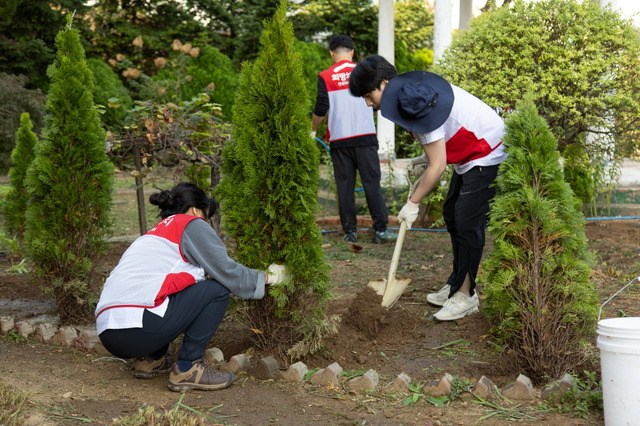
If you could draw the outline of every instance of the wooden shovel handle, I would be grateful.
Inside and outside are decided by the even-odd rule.
[[[395,281],[395,273],[398,265],[403,243],[407,228],[407,223],[403,220],[400,225],[398,236],[395,246],[389,271],[386,285],[385,290],[385,294],[387,294]]]
[[[395,273],[398,265],[404,239],[407,229],[407,225],[406,221],[401,221],[399,231],[394,250],[383,297],[389,295],[391,290],[396,283],[395,277]],[[421,175],[412,183],[407,174],[407,178],[410,184],[409,197],[414,193],[416,188],[426,172],[427,165]]]

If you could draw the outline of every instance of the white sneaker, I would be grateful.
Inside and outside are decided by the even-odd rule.
[[[449,284],[445,284],[438,292],[428,294],[426,298],[427,302],[437,306],[443,306],[448,299],[451,287]]]
[[[479,312],[479,300],[475,292],[474,296],[468,297],[459,291],[446,301],[441,310],[434,315],[434,319],[441,321],[449,321],[459,319],[471,314]]]

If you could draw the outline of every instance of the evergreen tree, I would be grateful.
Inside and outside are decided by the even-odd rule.
[[[234,254],[241,263],[259,269],[264,269],[271,263],[284,263],[293,277],[287,284],[268,288],[268,293],[263,300],[249,303],[246,312],[250,327],[261,331],[255,334],[258,346],[278,351],[283,355],[293,344],[302,342],[306,348],[313,348],[323,323],[323,306],[331,291],[321,244],[321,236],[313,215],[318,211],[317,197],[319,153],[314,141],[309,137],[309,97],[302,74],[301,56],[294,50],[292,25],[286,19],[287,1],[283,0],[274,17],[266,21],[258,57],[254,62],[244,64],[234,105],[232,139],[223,149],[222,181],[215,192],[221,203],[224,230],[238,243]]]
[[[506,121],[507,131],[504,139],[509,157],[501,164],[497,180],[498,193],[492,204],[489,229],[495,238],[495,246],[483,264],[486,301],[484,309],[499,340],[514,354],[516,367],[538,382],[548,377],[557,378],[577,365],[582,359],[581,344],[584,338],[593,333],[598,303],[594,285],[590,280],[590,255],[587,248],[581,204],[565,180],[559,161],[557,143],[546,122],[539,114],[530,98],[519,104],[517,111]]]
[[[30,199],[26,214],[26,227],[25,240],[27,251],[36,268],[55,295],[61,320],[66,323],[79,322],[93,317],[89,299],[91,295],[88,279],[95,260],[107,250],[107,237],[111,228],[110,211],[111,195],[113,184],[113,168],[105,152],[106,133],[102,128],[93,100],[93,83],[77,30],[71,28],[72,16],[68,15],[66,27],[56,36],[57,57],[47,71],[51,84],[47,99],[45,125],[41,141],[36,145],[35,158],[27,173],[26,184]]]
[[[2,204],[2,211],[5,217],[5,229],[9,235],[15,235],[22,241],[25,225],[25,213],[27,205],[27,193],[24,182],[27,170],[34,157],[34,150],[38,140],[36,134],[32,131],[33,127],[29,113],[24,112],[20,118],[20,127],[16,135],[16,145],[12,152],[11,158],[12,162],[12,166],[9,171],[9,177],[11,188],[7,194]]]

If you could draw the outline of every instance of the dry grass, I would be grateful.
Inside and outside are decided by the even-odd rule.
[[[29,393],[22,392],[10,386],[0,383],[0,425],[9,426],[22,424],[24,420],[24,407],[30,395]]]

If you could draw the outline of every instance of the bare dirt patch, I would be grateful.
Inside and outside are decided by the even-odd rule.
[[[394,245],[374,245],[366,231],[359,232],[361,250],[356,254],[335,229],[325,229],[326,259],[332,265],[331,276],[336,288],[327,313],[342,316],[339,334],[327,338],[325,351],[303,360],[310,369],[319,369],[337,361],[351,376],[373,368],[379,373],[383,385],[404,371],[416,383],[421,384],[440,379],[445,373],[475,381],[485,374],[501,388],[514,380],[520,372],[502,370],[500,361],[504,355],[494,351],[488,324],[482,312],[454,322],[435,322],[430,318],[438,309],[424,303],[426,294],[440,288],[450,272],[451,254],[448,233],[413,231],[408,233],[396,276],[412,280],[405,293],[391,310],[381,312],[367,308],[371,302],[363,292],[368,282],[386,277]],[[132,414],[145,404],[171,410],[182,395],[168,391],[166,376],[144,381],[132,378],[130,367],[122,361],[63,347],[32,342],[15,342],[0,338],[0,383],[33,393],[29,400],[28,414],[40,416],[46,424],[79,423],[109,424],[113,418]],[[208,414],[220,424],[364,424],[385,425],[414,424],[471,425],[491,412],[469,399],[459,399],[445,407],[437,407],[421,398],[409,407],[400,403],[407,395],[392,395],[379,391],[364,395],[351,394],[342,387],[330,389],[272,381],[261,381],[240,373],[233,386],[221,392],[187,392],[182,403]],[[640,273],[640,221],[634,220],[589,221],[586,227],[590,250],[595,254],[594,280],[603,301]],[[52,313],[51,299],[41,294],[37,280],[29,275],[6,274],[11,261],[4,256],[0,261],[0,315],[11,315],[20,318]],[[221,348],[227,358],[238,353],[247,353],[255,359],[269,354],[259,354],[250,344],[250,330],[244,329],[231,313],[224,320],[211,345]],[[524,404],[515,409],[530,414],[538,423],[548,425],[603,424],[602,418],[597,414],[586,420],[567,414],[536,410],[535,404]],[[605,306],[602,317],[640,316],[640,291],[634,285]],[[106,276],[126,247],[127,243],[116,243],[97,271]],[[506,425],[515,421],[493,416],[483,424]],[[598,364],[583,366],[594,372]]]

